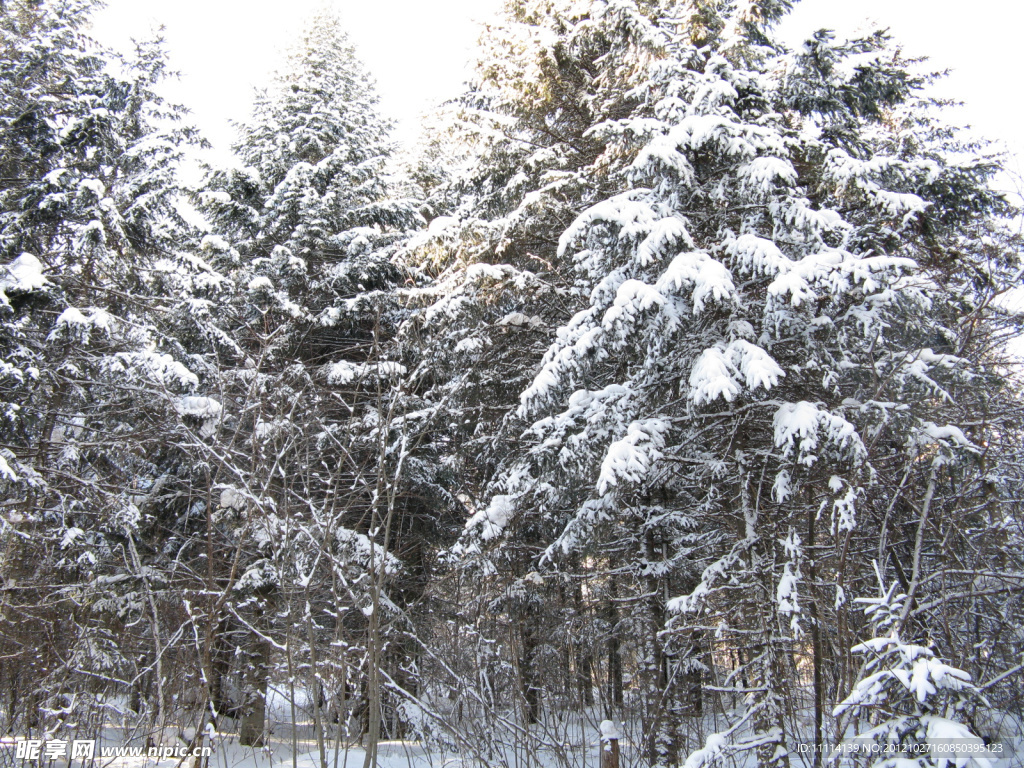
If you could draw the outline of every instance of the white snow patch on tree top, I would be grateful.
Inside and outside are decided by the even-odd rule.
[[[187,396],[179,398],[175,405],[175,410],[181,415],[187,415],[202,418],[216,418],[222,413],[222,407],[219,401],[213,398],[201,396]]]
[[[399,378],[407,373],[406,367],[399,363],[392,361],[384,361],[376,363],[352,363],[348,361],[340,361],[327,366],[327,379],[329,384],[337,386],[346,385],[354,381],[370,376],[375,376],[386,379]]]
[[[511,496],[500,494],[493,497],[490,503],[486,508],[475,513],[465,524],[465,529],[469,531],[479,526],[481,539],[488,540],[498,537],[503,531],[514,514],[514,507]]]
[[[9,306],[7,291],[26,293],[42,289],[49,283],[43,274],[43,265],[33,254],[23,253],[0,271],[0,303]]]

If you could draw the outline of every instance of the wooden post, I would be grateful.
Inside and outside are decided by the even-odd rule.
[[[605,720],[600,724],[601,736],[601,753],[600,768],[619,768],[619,739],[622,738],[618,728],[611,720]]]

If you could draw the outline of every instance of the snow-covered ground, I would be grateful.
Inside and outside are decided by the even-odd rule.
[[[319,751],[315,743],[304,741],[299,743],[299,752],[293,756],[291,740],[271,739],[266,749],[254,749],[240,746],[234,738],[218,745],[209,761],[210,768],[321,768]],[[378,748],[378,768],[438,768],[462,765],[461,761],[452,758],[442,759],[440,755],[431,755],[421,746],[412,742],[395,741],[381,743]],[[362,768],[366,751],[358,746],[342,750],[327,749],[326,756],[328,768]],[[123,768],[142,768],[128,765]],[[166,768],[163,764],[154,768]]]
[[[599,735],[588,728],[581,750],[570,750],[573,754],[559,750],[546,749],[521,751],[513,749],[493,760],[483,761],[445,751],[431,750],[414,741],[382,741],[378,746],[377,768],[479,768],[497,766],[504,768],[553,768],[570,764],[581,768],[597,768],[600,764]],[[212,751],[204,768],[323,768],[316,740],[305,738],[294,741],[289,733],[271,735],[265,747],[255,748],[240,745],[236,734],[215,734],[212,740]],[[193,768],[193,758],[156,758],[145,756],[125,756],[101,758],[97,755],[93,768]],[[1003,739],[1004,751],[1002,757],[988,761],[967,762],[958,768],[1019,768],[1021,764],[1020,738]],[[327,768],[363,768],[366,752],[362,747],[353,745],[339,750],[327,747],[324,756]],[[37,763],[6,759],[13,756],[14,739],[5,738],[0,741],[0,766],[36,765]],[[647,765],[636,760],[635,744],[623,733],[622,767]],[[117,728],[104,731],[101,745],[115,748],[131,741]],[[746,768],[753,765],[753,752],[747,752],[740,761],[727,760],[725,764],[734,768]],[[795,753],[791,755],[794,766],[811,765],[810,754]],[[842,759],[830,764],[841,768],[850,764],[849,760]],[[67,760],[48,763],[44,760],[41,765],[67,765]],[[80,761],[74,759],[72,766],[80,766]]]

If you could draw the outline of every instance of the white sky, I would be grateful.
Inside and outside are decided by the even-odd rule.
[[[226,121],[246,117],[254,87],[265,82],[282,48],[300,28],[303,20],[324,0],[290,0],[284,3],[265,0],[108,0],[108,7],[97,17],[94,35],[110,45],[126,51],[130,37],[145,37],[157,26],[163,24],[173,66],[182,73],[181,81],[168,89],[168,96],[193,109],[194,119],[214,144],[225,149],[234,135]],[[952,119],[971,124],[983,135],[1004,141],[1015,153],[1024,150],[1021,119],[1024,114],[1015,84],[1022,73],[1020,29],[1024,28],[1024,3],[1001,0],[973,0],[968,4],[946,0],[803,0],[785,23],[782,33],[792,44],[823,25],[851,35],[870,19],[888,27],[909,55],[929,55],[935,68],[953,69],[940,92],[968,102]],[[378,83],[382,112],[400,120],[399,138],[415,137],[418,115],[429,106],[458,93],[481,26],[473,20],[485,19],[502,5],[499,0],[335,0],[359,53]]]

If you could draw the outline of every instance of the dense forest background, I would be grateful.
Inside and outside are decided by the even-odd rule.
[[[793,5],[787,0],[509,0],[503,21],[486,29],[466,93],[431,115],[419,145],[395,152],[371,85],[335,14],[318,13],[239,127],[232,162],[206,168],[199,184],[184,185],[179,171],[204,143],[184,109],[158,96],[169,65],[159,40],[141,43],[130,56],[103,49],[87,35],[95,0],[4,0],[0,19],[0,734],[91,738],[115,722],[152,741],[174,730],[196,740],[235,732],[242,745],[263,745],[276,717],[308,727],[324,768],[333,745],[361,742],[372,766],[381,741],[407,738],[485,765],[580,765],[601,720],[620,726],[624,762],[644,766],[824,764],[829,754],[797,749],[855,738],[906,747],[956,738],[1019,744],[1023,728],[1022,389],[1009,346],[1023,320],[1010,298],[1024,276],[1017,205],[990,184],[1004,158],[943,120],[947,104],[928,95],[935,75],[882,32],[844,41],[825,29],[790,50],[772,32]]]

